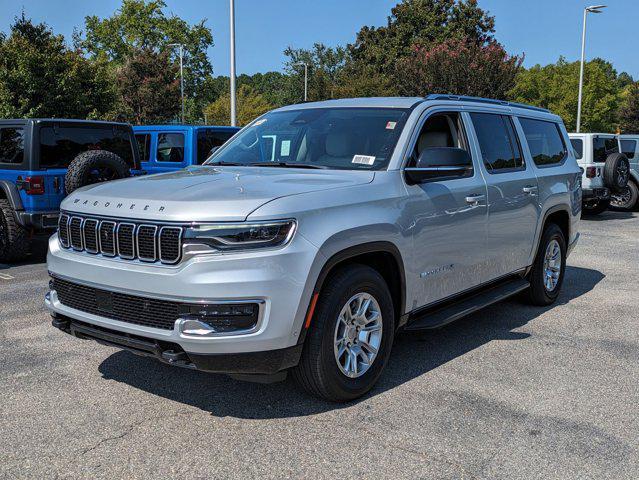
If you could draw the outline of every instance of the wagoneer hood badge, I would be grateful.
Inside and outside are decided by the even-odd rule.
[[[292,195],[369,183],[373,180],[375,173],[370,171],[320,170],[306,171],[297,169],[246,167],[193,167],[171,173],[136,177],[92,185],[79,189],[64,200],[61,208],[66,211],[97,216],[129,218],[133,219],[183,222],[198,221],[242,221],[257,208],[275,199]]]

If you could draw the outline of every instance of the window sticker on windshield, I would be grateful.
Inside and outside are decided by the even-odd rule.
[[[397,124],[397,122],[392,121],[388,121],[386,125],[386,129],[390,130],[394,130]]]
[[[254,124],[254,126],[258,126],[266,122],[268,120],[265,118],[263,119],[257,120]]]
[[[352,163],[356,164],[369,165],[373,165],[375,161],[376,157],[375,156],[359,155],[354,155],[353,160],[352,158]]]
[[[290,147],[291,141],[289,140],[283,140],[281,143],[281,150],[280,155],[281,157],[285,157],[290,155]]]

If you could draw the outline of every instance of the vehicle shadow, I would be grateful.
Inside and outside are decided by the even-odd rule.
[[[332,403],[319,400],[304,393],[295,386],[291,379],[281,383],[265,385],[236,381],[224,376],[171,367],[149,358],[137,356],[125,351],[118,351],[107,358],[98,366],[103,378],[125,383],[135,388],[206,411],[217,417],[232,417],[252,419],[280,418],[310,415],[354,405]],[[592,290],[605,276],[600,271],[576,267],[568,267],[563,290],[556,305],[548,307],[537,307],[525,305],[514,299],[502,302],[443,328],[423,335],[401,335],[397,337],[390,360],[378,383],[372,391],[356,403],[401,385],[477,348],[494,340],[524,341],[530,334],[516,331],[548,310],[570,302]]]
[[[635,213],[629,211],[610,209],[598,215],[588,215],[582,214],[582,220],[587,221],[595,221],[593,222],[608,221],[621,220],[633,218],[635,217]]]
[[[29,256],[23,261],[8,264],[0,262],[0,270],[2,270],[25,265],[32,265],[46,262],[46,258],[48,245],[48,240],[44,238],[37,238],[32,241],[32,243]]]

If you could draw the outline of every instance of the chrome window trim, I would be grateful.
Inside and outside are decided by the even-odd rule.
[[[157,257],[158,249],[157,243],[159,243],[158,232],[158,226],[149,224],[141,224],[136,227],[135,233],[135,248],[137,252],[137,257],[140,261],[152,263],[157,261]],[[140,236],[139,232],[142,227],[154,228],[153,235],[153,257],[144,257],[140,254],[139,241]]]

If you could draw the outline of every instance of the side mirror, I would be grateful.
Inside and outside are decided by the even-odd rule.
[[[430,181],[443,180],[467,177],[472,175],[473,167],[471,158],[467,151],[459,148],[443,147],[433,147],[429,148],[425,148],[420,154],[415,167],[410,167],[405,169],[406,180],[410,184],[416,184]]]

